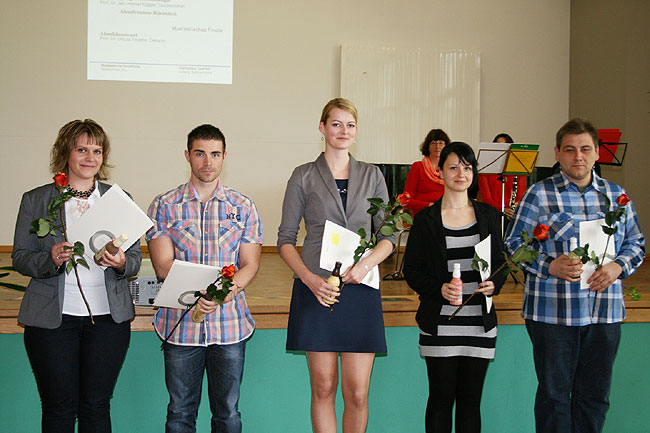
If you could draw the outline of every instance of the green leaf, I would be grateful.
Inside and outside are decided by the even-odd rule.
[[[38,228],[36,231],[37,236],[40,237],[44,237],[48,235],[51,229],[51,227],[50,222],[45,219],[41,218],[37,220]]]
[[[609,227],[602,225],[604,226],[601,226],[604,233],[610,236],[615,234],[617,231],[617,227]]]
[[[474,255],[472,262],[472,269],[476,271],[486,271],[488,267],[488,263],[484,260],[475,252]]]
[[[526,230],[522,230],[521,233],[521,239],[525,242],[523,243],[528,243],[529,239],[528,232]]]
[[[65,269],[67,274],[70,274],[71,270],[72,272],[73,266],[74,266],[72,261],[69,261],[67,264]]]
[[[399,214],[401,218],[403,223],[410,224],[414,223],[413,222],[412,216],[408,213],[407,212],[403,212]]]
[[[598,257],[594,251],[592,251],[591,254],[591,260],[595,265],[597,270],[598,269],[600,268],[600,261]]]
[[[380,209],[376,207],[371,207],[367,210],[367,214],[368,213],[372,216],[376,215],[379,211]]]
[[[78,241],[76,242],[75,243],[73,249],[73,254],[77,256],[83,256],[84,252],[85,252],[85,248],[82,242]]]
[[[393,226],[389,225],[385,225],[381,227],[380,232],[385,236],[390,236],[397,230],[394,230]]]
[[[585,248],[581,247],[576,247],[572,252],[581,257],[585,254]]]
[[[388,223],[393,223],[399,220],[400,219],[399,215],[387,215],[385,218],[385,222]]]
[[[366,232],[364,228],[360,228],[357,233],[363,239],[367,238],[366,237]]]
[[[600,194],[603,196],[605,203],[605,209],[608,210],[610,209],[611,203],[611,202],[609,198],[606,194],[602,193]]]
[[[89,269],[89,266],[86,260],[82,257],[76,259],[76,263],[88,269]]]
[[[368,198],[367,200],[373,205],[377,206],[377,207],[381,206],[384,202],[382,198],[374,197],[372,198]]]
[[[39,219],[35,220],[34,220],[31,222],[29,232],[33,234],[37,233],[39,230],[40,226]]]

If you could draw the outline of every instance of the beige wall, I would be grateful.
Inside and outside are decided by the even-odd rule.
[[[215,85],[86,81],[86,2],[56,2],[27,0],[4,3],[0,21],[0,57],[2,64],[0,87],[0,191],[4,204],[0,213],[0,245],[11,245],[16,212],[22,192],[49,181],[48,152],[59,128],[70,119],[89,117],[101,122],[113,140],[112,162],[115,166],[111,180],[132,193],[139,205],[145,209],[154,196],[187,180],[189,172],[182,154],[186,132],[203,122],[218,124],[226,134],[229,152],[222,180],[254,198],[264,219],[266,245],[274,245],[286,181],[295,165],[314,159],[322,147],[317,127],[320,111],[326,100],[339,95],[340,46],[345,43],[407,47],[462,48],[479,50],[482,56],[481,111],[481,140],[490,140],[497,132],[508,131],[519,141],[542,143],[541,164],[551,164],[553,132],[567,119],[569,78],[569,0],[526,2],[515,0],[476,1],[462,0],[408,0],[401,2],[381,0],[333,1],[284,1],[236,0],[233,85]],[[358,132],[363,135],[363,112]]]
[[[650,182],[650,48],[650,2],[639,0],[624,0],[617,2],[606,0],[573,0],[571,4],[571,63],[570,86],[570,115],[590,118],[598,128],[620,128],[622,132],[621,141],[630,143],[623,167],[604,167],[602,172],[605,177],[625,187],[636,205],[642,229],[650,229],[650,203],[648,189]]]

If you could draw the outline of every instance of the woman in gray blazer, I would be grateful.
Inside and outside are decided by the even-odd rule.
[[[339,378],[338,357],[340,353],[342,390],[344,401],[343,432],[365,432],[368,413],[367,399],[370,377],[375,354],[386,352],[380,292],[360,283],[371,269],[382,261],[393,251],[394,238],[379,236],[376,248],[356,265],[342,274],[341,279],[345,284],[342,291],[326,282],[330,271],[320,268],[319,261],[324,226],[327,219],[356,232],[360,227],[371,233],[368,198],[379,197],[388,202],[388,196],[384,178],[376,166],[355,160],[348,152],[356,136],[357,110],[351,102],[341,97],[328,102],[323,110],[319,127],[325,142],[325,150],[315,161],[297,167],[289,180],[284,198],[282,219],[278,235],[278,249],[283,259],[295,273],[287,336],[287,350],[306,351],[312,388],[311,415],[314,431],[336,432],[335,397]],[[307,234],[300,255],[295,246],[300,223],[304,217]],[[375,215],[375,228],[379,225],[381,215]]]
[[[115,256],[105,252],[99,262],[105,269],[91,261],[89,270],[79,265],[79,279],[90,308],[83,301],[74,273],[67,274],[64,270],[71,254],[64,247],[71,246],[60,232],[42,237],[29,232],[31,221],[48,215],[48,204],[60,193],[51,182],[23,194],[17,219],[12,257],[14,267],[24,275],[32,277],[22,301],[18,319],[25,327],[24,338],[27,354],[34,373],[42,404],[42,432],[74,432],[77,418],[80,432],[111,432],[110,401],[130,340],[130,321],[134,316],[134,309],[126,278],[136,275],[142,262],[139,241],[125,252],[120,249]],[[69,180],[68,188],[76,195],[65,203],[63,217],[67,226],[81,216],[110,186],[98,180],[106,178],[110,143],[102,127],[91,119],[71,121],[62,127],[51,151],[51,169],[53,173],[64,172]],[[95,324],[90,323],[89,308],[93,315]],[[57,226],[62,222],[57,218],[52,225]]]

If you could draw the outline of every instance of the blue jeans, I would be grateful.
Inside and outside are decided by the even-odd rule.
[[[244,363],[246,341],[230,345],[211,345],[207,347],[182,346],[165,343],[164,350],[166,385],[171,398],[167,411],[166,433],[183,433],[196,431],[196,421],[201,395],[204,369],[207,373],[209,401],[212,414],[211,433],[238,433],[242,431],[241,418],[238,409],[238,403]]]
[[[130,322],[115,323],[110,314],[94,316],[95,324],[91,323],[89,317],[63,315],[61,325],[53,330],[30,326],[25,326],[24,341],[28,357],[34,373],[42,404],[42,432],[47,433],[74,433],[77,419],[79,433],[111,433],[110,402],[130,341]]]
[[[555,325],[526,320],[526,327],[532,342],[535,367],[538,380],[538,386],[535,403],[536,433],[570,433],[594,433],[602,431],[606,413],[608,409],[613,365],[620,340],[621,330],[620,323],[608,324],[596,324],[579,327]]]

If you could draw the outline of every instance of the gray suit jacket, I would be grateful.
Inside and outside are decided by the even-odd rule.
[[[48,213],[47,206],[58,193],[52,182],[25,193],[22,198],[16,224],[12,257],[14,268],[24,275],[32,277],[22,301],[17,321],[25,325],[53,329],[61,325],[65,279],[64,267],[56,268],[51,257],[51,249],[53,245],[65,240],[62,234],[51,235],[41,238],[29,232],[31,222],[35,219],[45,217]],[[134,309],[126,278],[137,275],[142,258],[139,240],[126,251],[126,266],[123,273],[108,267],[104,272],[110,310],[112,318],[118,323],[133,319]],[[99,183],[99,192],[104,195],[110,185]]]
[[[370,235],[370,216],[367,212],[370,205],[366,198],[379,197],[388,202],[388,196],[385,180],[377,166],[355,160],[351,155],[350,162],[346,210],[344,211],[336,184],[323,153],[314,161],[304,164],[296,168],[288,182],[283,203],[281,223],[279,227],[277,245],[279,249],[284,244],[296,245],[300,221],[304,217],[307,234],[303,244],[301,257],[305,264],[313,273],[326,277],[331,273],[319,267],[323,231],[326,219],[355,232],[361,227]],[[381,215],[375,215],[374,224],[377,228],[381,221]],[[394,235],[387,238],[394,244]],[[380,234],[377,241],[386,238]]]

